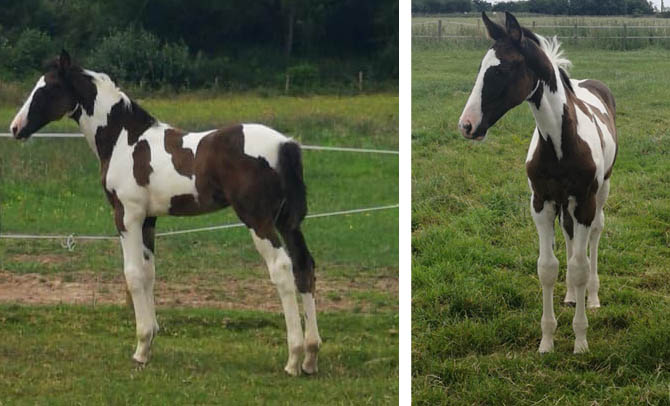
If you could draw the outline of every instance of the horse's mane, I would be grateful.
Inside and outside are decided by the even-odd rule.
[[[563,56],[563,51],[561,48],[561,44],[556,36],[547,38],[535,33],[524,27],[521,28],[525,37],[535,42],[545,53],[552,63],[556,64],[558,68],[567,72],[572,65],[571,61],[564,57]]]

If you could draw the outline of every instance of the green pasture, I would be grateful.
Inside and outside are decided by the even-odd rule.
[[[398,264],[398,211],[390,210],[306,220],[303,229],[316,262],[318,282],[343,287],[342,296],[328,298],[348,303],[347,310],[326,310],[319,318],[324,344],[318,377],[290,379],[281,375],[286,356],[283,316],[275,312],[158,307],[158,318],[162,328],[152,362],[144,371],[133,371],[130,359],[134,342],[134,315],[124,306],[56,306],[0,305],[0,403],[111,404],[200,404],[293,403],[382,404],[397,402],[397,289],[378,291],[376,281],[388,281],[388,286],[397,286]],[[84,139],[32,139],[24,143],[0,138],[0,231],[4,233],[115,235],[111,210],[101,189],[97,161]],[[305,144],[398,149],[398,96],[381,94],[352,97],[319,96],[303,98],[226,94],[215,97],[193,93],[166,98],[150,97],[137,101],[159,119],[189,131],[216,128],[239,122],[259,122],[275,128]],[[268,281],[267,272],[245,227],[157,238],[156,246],[157,280],[187,287],[195,280],[225,295],[228,281]],[[398,201],[398,155],[303,151],[310,214],[394,204]],[[65,251],[58,240],[0,240],[0,270],[6,275],[38,274],[47,279],[117,281],[122,273],[121,250],[118,241],[79,241],[73,252]],[[185,229],[238,222],[232,211],[228,210],[204,216],[158,219],[157,232]],[[19,104],[0,104],[0,124],[7,127]],[[73,122],[65,119],[42,130],[56,132],[77,131]],[[278,304],[278,295],[264,299]],[[265,303],[249,303],[261,310]]]
[[[541,289],[536,273],[538,247],[536,231],[532,221],[524,163],[535,121],[527,105],[518,106],[491,128],[485,142],[466,141],[457,130],[457,121],[469,94],[487,45],[467,48],[428,46],[413,49],[412,159],[413,337],[413,399],[416,404],[482,405],[587,404],[609,405],[670,404],[670,286],[667,275],[670,268],[670,99],[670,51],[654,48],[624,52],[568,47],[565,54],[575,64],[570,76],[603,80],[615,94],[620,148],[612,179],[611,194],[605,209],[606,223],[600,246],[599,264],[601,309],[588,312],[590,353],[572,355],[573,337],[571,322],[575,309],[560,304],[565,293],[565,243],[557,230],[556,252],[562,267],[554,294],[558,324],[555,352],[541,357],[536,351],[540,341]]]

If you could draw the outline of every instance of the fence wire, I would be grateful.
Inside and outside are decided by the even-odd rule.
[[[24,234],[16,233],[0,233],[0,239],[38,239],[61,240],[61,246],[71,251],[75,248],[77,240],[114,240],[119,239],[119,235],[80,235],[73,233],[67,235],[63,234],[57,235]],[[399,204],[393,204],[379,206],[336,211],[307,215],[306,219],[346,215],[369,212],[399,208]],[[399,151],[374,149],[323,146],[305,145],[301,145],[301,149],[312,150],[365,153],[388,154],[399,155]],[[155,234],[156,237],[162,237],[208,231],[212,231],[247,226],[243,223],[240,222],[228,224],[180,230],[169,231]],[[41,138],[83,138],[83,134],[77,133],[36,133],[32,137]],[[0,138],[11,138],[13,134],[7,133],[0,133]]]

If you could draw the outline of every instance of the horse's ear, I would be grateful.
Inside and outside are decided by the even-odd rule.
[[[58,64],[59,72],[63,73],[68,71],[70,69],[71,65],[71,59],[69,53],[64,49],[63,48],[60,55]]]
[[[506,11],[505,13],[506,19],[505,23],[506,27],[507,34],[515,43],[519,44],[523,38],[523,32],[520,25],[515,17],[510,13]]]
[[[507,35],[503,27],[494,22],[490,20],[484,12],[482,12],[482,19],[486,27],[488,35],[491,39],[496,40],[496,41],[503,38]]]

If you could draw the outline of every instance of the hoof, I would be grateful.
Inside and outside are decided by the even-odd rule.
[[[292,366],[287,364],[284,369],[284,370],[288,375],[293,376],[299,376],[300,374],[300,369],[298,365]]]
[[[553,352],[554,347],[553,340],[545,339],[543,338],[538,349],[538,353],[543,354]]]
[[[305,359],[302,365],[302,370],[305,374],[310,375],[317,374],[318,370],[317,360],[315,356],[313,359]]]
[[[571,307],[576,307],[576,303],[575,301],[571,301],[567,300],[562,303],[565,305]]]
[[[599,300],[597,301],[587,301],[587,308],[590,309],[597,309],[601,307]]]
[[[588,344],[586,340],[577,340],[575,341],[574,350],[574,354],[578,354],[585,353],[589,351]]]
[[[144,369],[147,365],[148,364],[148,360],[144,362],[139,361],[133,357],[133,361],[135,368],[135,370],[140,371]]]

